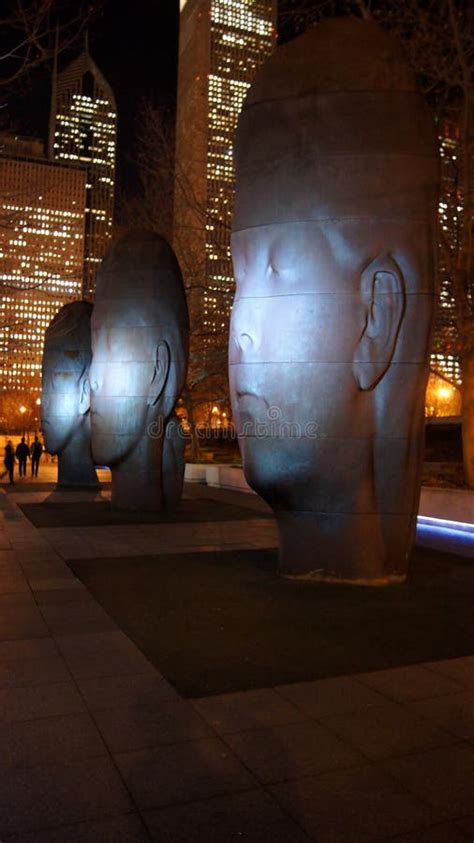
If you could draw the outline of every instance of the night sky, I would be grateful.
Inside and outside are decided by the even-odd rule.
[[[105,0],[102,13],[93,20],[89,29],[89,49],[93,58],[113,89],[116,97],[119,117],[118,123],[117,185],[119,198],[137,192],[137,175],[133,165],[133,146],[137,109],[141,97],[148,97],[157,105],[173,109],[175,105],[179,14],[179,0],[132,0],[125,4],[112,0]],[[23,81],[22,90],[15,90],[15,96],[10,97],[3,118],[4,127],[22,134],[47,138],[51,88],[51,69],[44,67]],[[80,41],[72,53],[60,57],[60,69],[79,52],[82,46]]]
[[[134,162],[134,142],[138,108],[141,98],[150,98],[155,105],[165,107],[170,114],[175,110],[179,27],[179,0],[130,0],[126,4],[115,0],[99,0],[101,11],[94,16],[88,30],[90,53],[114,91],[118,106],[117,210],[120,210],[120,200],[139,192],[139,181]],[[24,78],[13,96],[9,96],[5,109],[0,109],[0,128],[26,135],[47,138],[51,91],[51,66],[44,65],[38,70]],[[82,50],[83,43],[79,40],[73,51],[60,55],[60,70]],[[282,0],[279,9],[285,5]]]
[[[89,35],[90,53],[110,84],[116,96],[119,119],[118,124],[118,191],[126,194],[135,192],[136,174],[133,167],[133,152],[134,130],[138,105],[141,98],[146,97],[151,99],[155,105],[171,108],[175,107],[179,21],[179,0],[130,0],[126,3],[120,3],[115,0],[106,0],[103,14],[91,30]]]

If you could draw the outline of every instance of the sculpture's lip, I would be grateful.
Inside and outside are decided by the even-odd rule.
[[[249,405],[251,406],[246,408],[254,412],[258,410],[260,413],[262,409],[268,410],[269,404],[267,400],[261,395],[255,392],[247,390],[237,390],[237,400],[239,405]]]
[[[237,390],[237,397],[240,401],[241,398],[249,397],[265,401],[265,400],[262,396],[255,392],[247,390]]]

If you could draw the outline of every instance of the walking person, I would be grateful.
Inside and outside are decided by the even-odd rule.
[[[14,485],[14,472],[15,454],[13,444],[9,439],[5,447],[4,461],[5,469],[6,469],[1,476],[1,480],[8,472],[9,476],[9,481],[11,485]]]
[[[28,446],[25,441],[25,437],[23,436],[20,443],[17,445],[16,452],[16,456],[18,460],[19,466],[19,476],[26,476],[26,472],[27,458],[30,457],[30,450]]]
[[[31,450],[31,457],[32,476],[38,477],[38,473],[39,465],[43,449],[42,443],[39,441],[38,436],[35,436],[34,442],[33,442]]]

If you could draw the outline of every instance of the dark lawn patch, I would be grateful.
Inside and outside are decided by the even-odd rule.
[[[176,512],[167,512],[155,513],[118,511],[113,509],[109,501],[53,502],[44,501],[38,504],[18,504],[24,514],[37,528],[108,526],[128,524],[163,523],[192,523],[210,521],[229,521],[268,517],[266,513],[260,512],[210,499],[201,498],[193,500],[182,499]]]
[[[275,550],[200,553],[112,559],[75,560],[71,568],[116,622],[184,697],[193,697],[372,670],[460,656],[474,653],[474,565],[467,560],[418,548],[414,554],[409,583],[385,588],[365,588],[290,581],[277,576]]]

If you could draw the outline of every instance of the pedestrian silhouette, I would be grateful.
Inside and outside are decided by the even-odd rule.
[[[19,466],[19,476],[26,476],[26,470],[27,460],[30,455],[30,450],[28,446],[25,441],[25,437],[23,436],[20,443],[17,445],[16,452],[16,456],[18,460]]]
[[[43,449],[42,443],[39,441],[38,436],[35,436],[34,442],[33,442],[31,450],[31,456],[32,476],[38,477],[38,473],[39,465]]]
[[[14,472],[15,454],[13,445],[10,439],[5,447],[4,460],[5,470],[1,476],[1,480],[8,472],[9,476],[9,481],[12,486],[14,483]]]

